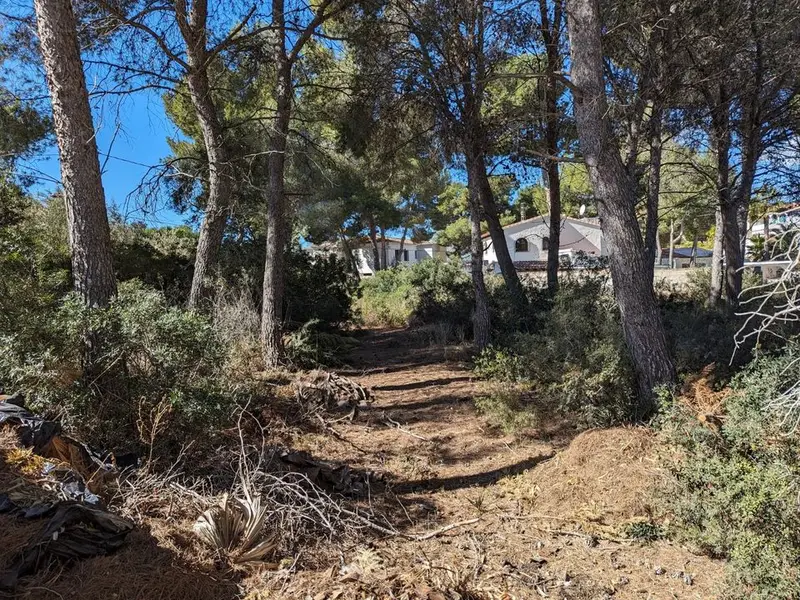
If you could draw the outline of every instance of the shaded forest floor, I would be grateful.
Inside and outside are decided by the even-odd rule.
[[[297,573],[275,598],[418,598],[436,600],[447,598],[706,598],[716,597],[725,565],[665,541],[631,542],[627,533],[650,520],[650,498],[660,476],[654,434],[645,428],[616,428],[579,433],[570,424],[554,420],[523,436],[507,436],[476,412],[472,399],[481,392],[458,348],[428,345],[425,339],[405,330],[369,333],[350,362],[355,368],[344,373],[374,390],[375,400],[354,423],[336,423],[337,437],[305,434],[294,441],[295,447],[375,473],[385,483],[371,500],[396,517],[395,527],[421,534],[459,523],[457,527],[423,541],[389,537],[341,549],[340,564],[331,569]]]
[[[341,373],[372,389],[375,398],[353,422],[332,416],[325,427],[286,429],[281,444],[370,475],[369,493],[356,501],[398,535],[365,530],[337,546],[256,570],[227,571],[190,531],[199,509],[174,503],[166,490],[145,501],[145,515],[123,549],[111,556],[88,559],[71,568],[50,570],[19,588],[15,598],[143,599],[288,600],[404,599],[411,600],[568,598],[583,599],[709,599],[720,593],[725,565],[667,541],[633,541],[631,531],[648,531],[652,497],[660,476],[656,436],[646,428],[617,428],[579,432],[570,424],[556,419],[542,421],[540,427],[512,437],[493,427],[476,410],[472,399],[481,393],[481,383],[473,379],[464,348],[430,345],[428,337],[412,330],[367,332]],[[24,539],[27,529],[0,515],[0,560],[12,551],[14,535]],[[5,473],[0,460],[0,485]]]

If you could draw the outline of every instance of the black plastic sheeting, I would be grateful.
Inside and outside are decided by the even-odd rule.
[[[47,523],[11,561],[0,569],[0,590],[14,590],[19,578],[33,573],[53,561],[68,563],[112,552],[121,546],[134,525],[131,521],[105,510],[97,492],[109,478],[116,476],[117,468],[91,451],[86,445],[63,434],[58,423],[44,419],[27,410],[21,397],[17,395],[0,399],[0,426],[9,425],[16,430],[23,446],[31,448],[37,454],[54,460],[45,462],[41,478],[47,487],[53,487],[64,500],[53,502],[35,502],[28,506],[20,505],[5,493],[0,493],[0,512],[23,519],[48,519]]]
[[[0,401],[0,426],[9,425],[15,429],[23,446],[33,449],[34,453],[53,460],[45,463],[43,476],[57,487],[63,499],[77,501],[97,506],[101,505],[101,499],[95,492],[103,487],[105,480],[112,479],[119,473],[112,461],[102,458],[81,442],[70,437],[62,432],[60,424],[45,419],[30,412],[25,406],[21,396],[15,395]]]
[[[133,528],[133,522],[101,509],[74,502],[62,502],[51,505],[40,505],[24,509],[18,507],[3,493],[0,497],[0,512],[16,513],[27,519],[50,517],[45,526],[11,561],[9,566],[0,571],[0,589],[11,590],[15,588],[20,577],[31,574],[53,561],[70,562],[110,553],[124,544],[125,538]]]
[[[22,444],[26,447],[32,447],[35,453],[41,454],[43,450],[61,430],[60,424],[46,420],[30,412],[25,408],[24,401],[21,395],[17,394],[6,398],[0,405],[0,425],[7,424],[13,425],[21,439]]]

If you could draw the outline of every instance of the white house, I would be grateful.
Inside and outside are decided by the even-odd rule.
[[[765,214],[761,219],[753,221],[750,225],[746,242],[748,254],[753,244],[752,238],[759,236],[767,239],[778,237],[788,230],[800,228],[800,207],[795,203],[782,211]],[[780,256],[775,259],[769,260],[756,260],[744,262],[744,267],[749,268],[760,274],[763,280],[768,281],[780,278],[792,262]]]
[[[791,228],[796,228],[800,227],[800,207],[796,206],[791,207],[779,212],[769,213],[762,218],[754,221],[750,224],[749,233],[750,237],[760,236],[769,238],[772,234],[779,234]],[[750,245],[750,241],[748,237],[748,246]],[[765,235],[765,231],[769,232]]]
[[[512,259],[518,270],[530,270],[543,268],[546,264],[550,241],[549,234],[549,214],[517,222],[504,227],[505,242]],[[578,254],[582,253],[589,257],[602,257],[607,255],[607,249],[602,231],[598,220],[593,218],[576,219],[564,216],[561,227],[559,249],[559,255],[572,262]],[[484,265],[499,271],[496,251],[488,233],[483,235],[484,241]]]
[[[662,248],[660,260],[656,263],[660,266],[666,266],[676,269],[688,268],[692,266],[699,267],[711,267],[713,262],[713,252],[702,248],[696,248],[694,251],[690,245],[685,247],[673,247],[672,265],[670,267],[669,248]]]
[[[415,243],[408,240],[402,241],[398,238],[388,238],[378,240],[378,248],[381,259],[387,267],[400,266],[409,266],[429,259],[438,258],[447,259],[447,248],[433,241]],[[376,272],[373,247],[371,241],[367,240],[359,243],[355,248],[354,252],[359,272],[363,276],[371,276]]]

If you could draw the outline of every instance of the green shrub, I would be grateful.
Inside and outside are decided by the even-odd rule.
[[[116,274],[119,281],[136,279],[151,287],[161,290],[170,302],[176,304],[185,304],[191,284],[197,240],[197,235],[189,226],[152,228],[138,222],[126,223],[118,216],[111,221],[112,249]]]
[[[475,404],[478,411],[488,416],[490,422],[502,428],[505,432],[510,434],[522,429],[535,426],[538,422],[537,407],[526,401],[528,390],[527,386],[506,381],[489,383],[483,393],[475,398]]]
[[[29,330],[26,335],[4,332],[0,338],[0,377],[7,388],[22,391],[27,395],[31,408],[46,415],[59,417],[67,427],[99,445],[111,449],[148,443],[155,412],[163,411],[158,442],[165,444],[185,443],[202,432],[224,423],[228,416],[233,395],[225,390],[222,375],[225,353],[209,319],[197,313],[168,305],[163,295],[135,281],[120,283],[118,295],[107,309],[88,310],[77,297],[71,294],[51,309],[41,314],[35,335]],[[92,331],[94,364],[91,374],[83,371],[86,334]]]
[[[354,338],[321,330],[319,321],[313,320],[286,336],[285,345],[288,359],[296,366],[302,368],[313,368],[339,366],[343,364],[342,357],[359,345],[359,341]]]
[[[588,426],[613,423],[625,420],[632,416],[635,394],[634,378],[622,336],[617,307],[607,289],[606,278],[595,274],[572,278],[564,278],[559,291],[552,300],[549,309],[541,310],[537,316],[535,333],[508,335],[502,345],[487,349],[476,360],[476,371],[479,376],[497,381],[530,383],[533,391],[525,396],[525,403],[553,406],[558,412],[572,415],[582,424]]]
[[[717,363],[716,376],[724,378],[730,373],[729,365],[731,358],[735,358],[737,366],[741,366],[750,357],[745,349],[733,356],[736,348],[734,337],[741,324],[740,320],[726,312],[724,308],[707,308],[704,303],[678,297],[674,297],[671,301],[661,303],[661,312],[665,329],[678,373],[695,373],[711,363]]]
[[[694,268],[688,270],[685,287],[686,298],[699,305],[705,304],[709,298],[711,286],[711,268]]]
[[[405,326],[411,323],[420,324],[447,322],[455,325],[464,326],[469,325],[472,311],[472,291],[469,277],[458,263],[435,260],[427,260],[408,267],[397,267],[381,271],[361,281],[358,307],[362,320],[366,326]]]
[[[800,598],[800,510],[797,493],[800,482],[800,442],[796,435],[788,435],[778,427],[780,415],[774,415],[765,409],[765,402],[783,392],[788,367],[795,365],[793,373],[796,380],[796,361],[800,354],[800,348],[793,346],[782,354],[760,358],[732,380],[733,391],[726,401],[724,418],[718,432],[702,425],[692,410],[677,401],[664,413],[663,432],[667,439],[681,450],[670,466],[671,479],[664,496],[664,511],[671,520],[671,534],[681,540],[691,542],[711,555],[729,558],[730,598]]]
[[[351,319],[351,306],[358,284],[357,280],[344,259],[334,254],[314,255],[295,247],[288,255],[287,260],[285,300],[285,319],[290,322],[298,323],[317,322],[317,327],[326,328],[335,328],[343,325]]]
[[[361,320],[366,326],[375,327],[400,327],[408,325],[416,305],[415,291],[411,285],[405,278],[400,268],[395,268],[381,271],[371,277],[363,279],[360,284],[360,295],[357,305]]]
[[[490,346],[474,359],[474,370],[477,376],[485,379],[503,382],[519,382],[526,378],[526,370],[523,366],[523,357],[512,349]]]
[[[447,322],[454,324],[466,324],[470,322],[473,306],[471,280],[460,264],[453,262],[445,262],[438,260],[427,260],[416,264],[404,274],[408,282],[416,292],[416,304],[413,315],[414,321],[421,323]]]
[[[41,312],[53,306],[56,298],[69,289],[69,256],[66,246],[66,235],[62,239],[50,225],[53,210],[26,197],[18,189],[4,187],[0,181],[0,333],[24,336],[36,330]]]

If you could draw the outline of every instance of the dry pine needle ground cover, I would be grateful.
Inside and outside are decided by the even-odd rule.
[[[459,349],[430,346],[425,339],[401,330],[368,334],[345,375],[372,389],[376,398],[352,423],[345,419],[315,433],[296,429],[281,440],[295,449],[372,473],[376,484],[361,504],[389,518],[400,536],[367,531],[306,556],[288,556],[266,568],[229,569],[197,541],[190,528],[198,513],[192,505],[173,502],[167,494],[152,505],[123,549],[114,555],[86,560],[75,566],[41,573],[19,589],[16,598],[181,600],[185,599],[318,600],[389,598],[430,600],[539,598],[614,599],[706,599],[718,596],[725,565],[665,541],[637,542],[626,536],[631,524],[650,520],[650,496],[660,476],[655,437],[644,428],[617,428],[577,433],[568,426],[546,426],[517,437],[503,435],[477,414],[471,401],[481,386],[473,380]],[[0,560],[26,541],[31,525],[0,515]],[[0,464],[0,485],[6,486],[21,474],[4,460]],[[14,448],[13,440],[7,433],[0,439],[4,458]]]

